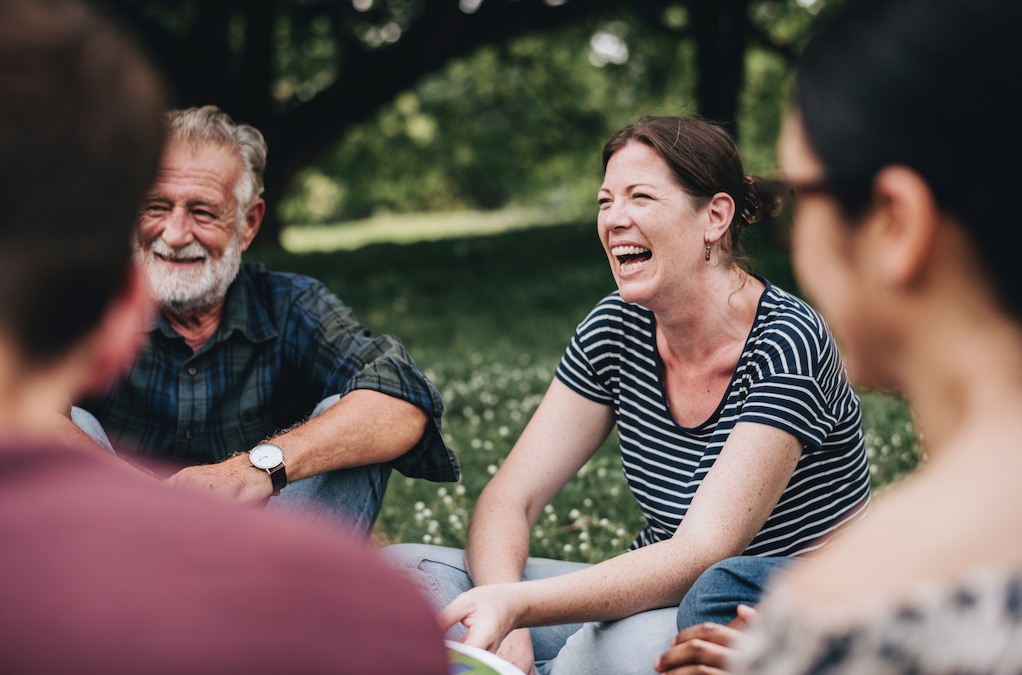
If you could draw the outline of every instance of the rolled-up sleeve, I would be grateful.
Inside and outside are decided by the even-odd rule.
[[[297,330],[288,330],[289,349],[302,363],[301,367],[313,380],[322,398],[335,394],[344,395],[357,389],[373,390],[407,401],[424,411],[431,418],[425,432],[413,448],[391,463],[405,476],[443,482],[454,482],[460,478],[460,467],[456,455],[446,444],[441,433],[443,404],[439,391],[418,367],[399,340],[391,335],[375,335],[357,320],[352,310],[324,286],[316,283],[298,298],[292,308],[290,325]]]

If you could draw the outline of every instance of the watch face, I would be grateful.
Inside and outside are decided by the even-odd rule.
[[[249,454],[251,463],[258,468],[265,469],[271,469],[279,465],[283,462],[283,455],[281,449],[276,446],[268,444],[261,444],[252,449]]]

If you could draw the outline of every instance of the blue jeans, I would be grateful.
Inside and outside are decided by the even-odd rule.
[[[337,470],[309,477],[289,484],[282,489],[280,495],[270,499],[266,507],[267,512],[282,513],[315,520],[346,535],[362,538],[368,538],[379,513],[391,471],[390,464],[374,464],[354,468]],[[115,452],[99,420],[86,410],[74,406],[71,411],[72,421],[101,446]],[[313,410],[311,417],[316,416],[339,401],[339,394],[322,400]]]
[[[669,645],[676,632],[674,621],[676,611],[674,607],[643,612],[617,621],[591,622],[530,628],[537,673],[541,675],[629,675],[633,673],[647,675],[653,672],[653,663]],[[437,612],[473,585],[464,567],[463,550],[423,544],[395,544],[382,548],[383,555],[407,573],[433,603]],[[524,581],[565,574],[585,568],[588,564],[529,557],[523,576]],[[459,624],[450,629],[446,638],[457,640],[465,636],[465,627]]]
[[[679,631],[687,627],[706,622],[726,624],[736,617],[737,604],[754,606],[762,596],[764,589],[775,574],[799,559],[786,557],[771,557],[739,556],[726,559],[713,565],[700,575],[681,602],[677,611],[676,626]]]

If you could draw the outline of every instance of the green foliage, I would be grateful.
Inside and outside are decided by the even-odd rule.
[[[693,98],[698,64],[684,8],[680,4],[666,11],[659,26],[624,9],[616,17],[585,21],[554,31],[524,35],[503,46],[487,45],[421,80],[366,122],[350,128],[344,140],[326,158],[299,178],[281,213],[290,223],[319,223],[368,217],[375,213],[498,208],[516,205],[582,214],[591,204],[600,179],[599,153],[603,143],[619,128],[641,115],[698,113],[698,102]],[[754,42],[748,50],[738,123],[739,139],[749,172],[764,175],[773,173],[775,145],[789,65],[786,54]],[[756,24],[791,41],[806,31],[812,14],[792,2],[754,3]],[[324,179],[336,182],[339,187],[317,203]]]
[[[598,68],[589,63],[588,37],[593,31],[592,25],[567,28],[550,37],[526,36],[504,47],[485,46],[468,58],[457,60],[439,73],[426,77],[414,90],[405,92],[368,122],[352,128],[334,153],[314,170],[343,184],[344,197],[330,217],[347,219],[367,216],[381,210],[398,212],[501,207],[528,193],[533,205],[573,198],[572,187],[581,180],[591,184],[598,180],[596,157],[600,138],[610,133],[605,111],[608,100],[616,95],[614,67]],[[287,218],[293,222],[308,215],[300,210],[309,197],[303,190],[288,202]]]
[[[737,129],[751,173],[769,173],[773,168],[772,144],[783,94],[782,74],[809,32],[818,9],[844,0],[741,0],[725,3],[668,1],[580,0],[569,2],[494,0],[461,3],[418,0],[281,0],[273,2],[186,0],[95,0],[137,35],[163,70],[175,106],[217,104],[237,119],[257,125],[271,144],[264,185],[269,207],[258,246],[274,245],[284,223],[321,224],[391,212],[447,211],[525,206],[579,214],[591,204],[601,143],[615,130],[639,115],[704,112]],[[746,75],[736,66],[744,56]]]
[[[747,61],[746,85],[740,99],[740,133],[737,140],[747,175],[774,176],[776,163],[774,150],[780,129],[781,112],[786,96],[789,73],[788,63],[775,54],[755,49],[750,51]]]
[[[458,484],[440,484],[393,475],[378,525],[381,536],[391,540],[463,545],[472,505],[527,423],[553,376],[554,369],[575,326],[614,285],[592,222],[514,231],[499,235],[399,245],[379,244],[357,250],[297,255],[280,252],[261,252],[259,257],[272,268],[300,272],[322,279],[348,303],[371,330],[398,335],[428,376],[437,384],[445,400],[444,435],[462,460],[463,478]],[[622,551],[644,524],[621,472],[613,434],[575,479],[570,482],[545,511],[533,533],[532,554],[596,562]],[[878,488],[901,477],[917,463],[920,453],[906,409],[898,400],[879,394],[863,394],[866,440],[873,462],[873,485]],[[796,292],[786,256],[753,237],[747,242],[757,270],[773,282]]]
[[[280,16],[274,26],[272,39],[274,63],[274,70],[278,75],[272,83],[270,92],[274,101],[283,108],[292,108],[313,99],[317,93],[326,89],[336,81],[339,46],[334,23],[326,16],[316,16],[310,20],[284,13]]]
[[[865,441],[870,462],[871,484],[876,491],[895,483],[910,473],[925,459],[916,427],[909,411],[901,400],[892,396],[873,393],[863,393],[861,397],[863,410]]]

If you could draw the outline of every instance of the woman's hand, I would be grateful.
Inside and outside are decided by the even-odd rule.
[[[496,653],[500,657],[516,666],[528,675],[536,675],[534,659],[535,660],[534,652],[530,634],[528,628],[522,628],[511,631],[502,642]]]
[[[446,631],[459,621],[469,629],[462,642],[469,645],[496,652],[505,638],[516,626],[518,615],[515,599],[518,583],[502,583],[476,587],[459,595],[440,612],[439,619],[442,629]]]
[[[439,620],[445,632],[456,623],[461,622],[469,629],[462,643],[489,650],[513,664],[529,675],[535,675],[533,648],[528,628],[516,629],[515,622],[517,616],[515,596],[520,594],[517,582],[476,587],[458,596],[440,613]]]
[[[662,654],[654,665],[655,672],[671,675],[727,675],[727,665],[733,651],[731,645],[736,635],[755,614],[755,609],[741,604],[738,608],[738,616],[728,624],[702,623],[682,630],[674,639],[670,648]]]

